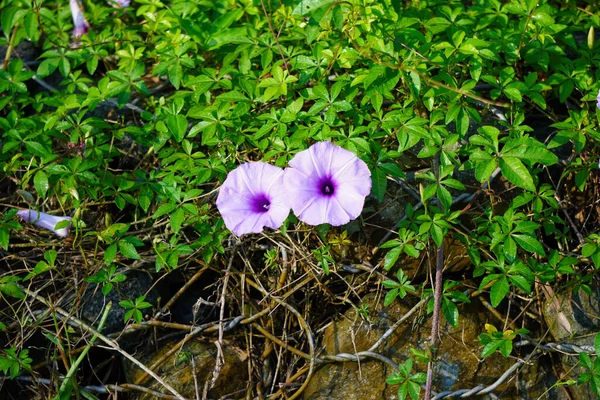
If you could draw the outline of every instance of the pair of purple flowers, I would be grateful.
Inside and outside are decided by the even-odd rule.
[[[262,162],[252,162],[243,164],[229,173],[220,190],[216,203],[228,229],[238,236],[248,233],[261,233],[265,227],[276,229],[280,227],[289,214],[290,207],[300,220],[310,225],[317,225],[326,223],[336,226],[345,224],[359,216],[362,210],[365,198],[371,191],[371,174],[366,164],[353,153],[329,142],[320,142],[295,155],[285,170]]]
[[[73,37],[78,38],[89,31],[90,27],[88,22],[83,14],[83,8],[79,0],[70,0],[69,2],[70,8],[72,15],[74,27],[73,33]],[[130,4],[130,0],[111,0],[110,3],[113,7],[127,8]]]

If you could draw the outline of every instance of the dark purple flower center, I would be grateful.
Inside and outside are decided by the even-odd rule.
[[[324,196],[333,196],[335,192],[335,185],[331,178],[327,177],[328,178],[323,178],[319,183],[319,188],[321,192]]]
[[[253,198],[252,203],[252,209],[254,212],[261,213],[265,213],[269,211],[271,203],[270,199],[265,195],[264,194],[260,194]]]

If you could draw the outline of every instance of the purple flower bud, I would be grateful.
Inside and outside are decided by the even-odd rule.
[[[248,233],[261,233],[266,226],[275,229],[280,227],[289,214],[288,196],[283,185],[283,177],[284,173],[282,169],[263,162],[249,162],[241,165],[229,173],[219,192],[216,204],[228,229],[238,236]]]
[[[35,210],[20,210],[16,214],[27,222],[32,223],[36,226],[45,229],[53,231],[53,233],[60,237],[64,237],[68,236],[69,232],[69,227],[57,229],[55,229],[56,225],[60,222],[65,221],[71,221],[70,217],[59,216],[55,216],[44,213],[41,213]]]
[[[311,225],[316,225],[328,223],[334,226],[339,226],[345,224],[359,216],[363,209],[365,197],[370,193],[372,183],[371,174],[366,164],[353,153],[329,142],[317,142],[308,149],[297,153],[289,163],[290,167],[285,170],[284,180],[292,210],[301,221]]]
[[[89,31],[90,26],[83,14],[81,5],[78,0],[70,0],[69,3],[72,15],[74,27],[73,33],[73,37],[78,38]]]
[[[600,110],[600,89],[599,92],[597,96],[597,106]]]

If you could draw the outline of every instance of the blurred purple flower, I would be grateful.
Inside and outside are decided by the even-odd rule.
[[[55,229],[56,225],[60,222],[65,221],[71,221],[70,217],[59,216],[55,216],[44,213],[41,213],[35,210],[20,210],[16,214],[27,222],[32,223],[36,226],[45,229],[53,231],[57,236],[64,237],[68,236],[69,232],[69,227],[57,229]]]
[[[285,170],[284,180],[292,210],[301,221],[311,225],[316,225],[328,223],[334,226],[340,226],[358,217],[362,211],[365,198],[370,192],[372,183],[370,171],[365,163],[353,153],[329,142],[317,142],[308,149],[297,153],[289,163],[290,167]]]
[[[70,0],[69,3],[72,15],[74,27],[73,33],[73,37],[78,38],[89,31],[90,26],[88,22],[85,18],[82,11],[82,7],[79,0]]]
[[[600,89],[599,92],[597,96],[597,107],[600,108]]]
[[[110,4],[114,7],[126,8],[129,7],[130,3],[130,0],[109,0]]]
[[[241,165],[229,173],[220,190],[216,203],[228,229],[238,236],[248,233],[261,233],[266,226],[275,229],[280,227],[289,214],[290,208],[288,204],[287,194],[283,188],[283,177],[284,173],[282,169],[263,162],[249,162]]]

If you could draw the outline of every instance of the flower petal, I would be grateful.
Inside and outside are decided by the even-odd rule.
[[[70,0],[69,3],[72,15],[73,22],[74,26],[73,37],[78,38],[89,31],[90,26],[88,22],[83,14],[81,5],[78,0]]]
[[[312,225],[327,223],[336,226],[345,224],[359,216],[362,211],[365,198],[370,192],[372,183],[370,171],[365,163],[353,153],[329,142],[320,142],[313,145],[307,150],[297,153],[290,163],[290,168],[286,169],[284,177],[284,182],[289,194],[289,202],[294,212],[302,222]],[[328,182],[328,186],[323,186],[324,182]],[[328,194],[331,187],[333,192]]]
[[[36,226],[45,229],[52,231],[55,234],[60,237],[64,237],[68,236],[69,232],[69,227],[64,228],[56,229],[55,228],[57,224],[63,221],[69,221],[73,220],[69,217],[59,216],[55,216],[44,213],[41,213],[35,210],[19,210],[16,214],[27,222],[32,223]]]
[[[124,8],[129,7],[130,3],[130,0],[110,0],[109,2],[113,7],[117,7]]]
[[[216,203],[228,229],[238,236],[248,233],[260,233],[266,227],[278,229],[289,214],[288,197],[283,186],[283,169],[261,162],[244,163],[229,173],[219,192]],[[257,208],[257,204],[261,204],[265,201],[264,208]]]
[[[370,194],[372,183],[370,171],[364,162],[357,157],[355,160],[350,161],[344,169],[334,175],[334,180],[338,183],[340,191],[344,193],[348,191],[353,191],[365,197]]]
[[[359,217],[361,213],[364,206],[365,196],[347,191],[345,191],[343,196],[335,196],[334,199],[336,205],[339,209],[343,210],[344,214],[348,216],[348,221],[344,222],[344,224]],[[334,225],[333,223],[330,224]]]

